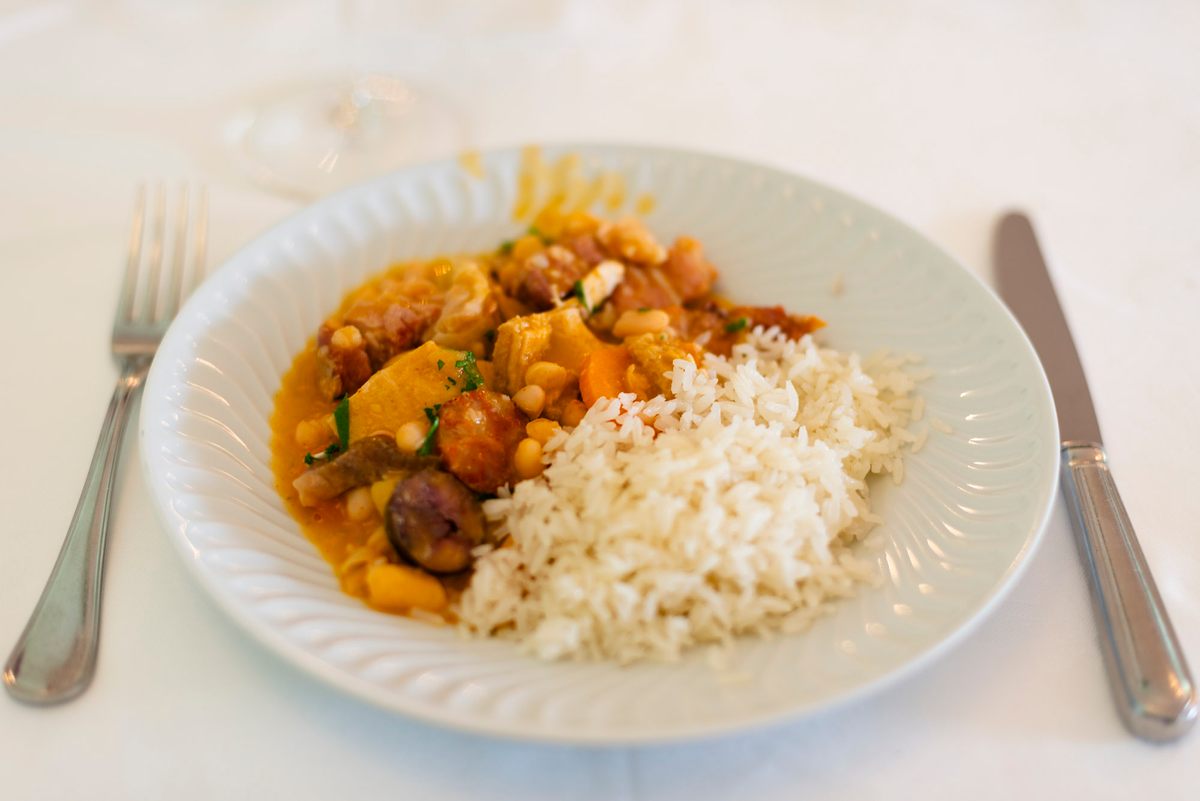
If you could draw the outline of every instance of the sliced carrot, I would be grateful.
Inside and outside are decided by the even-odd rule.
[[[631,354],[626,346],[608,346],[594,350],[585,357],[581,367],[579,382],[582,400],[589,408],[601,397],[614,398],[622,392],[628,391],[625,385],[625,372],[632,363]]]

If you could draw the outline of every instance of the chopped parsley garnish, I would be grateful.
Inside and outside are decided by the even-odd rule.
[[[449,386],[453,386],[457,385],[457,380],[452,377],[448,377],[447,379]]]
[[[572,290],[574,295],[579,301],[585,311],[585,312],[591,313],[591,308],[589,304],[584,286],[581,280],[576,280]]]
[[[462,359],[455,362],[456,369],[457,367],[462,374],[464,381],[463,392],[469,392],[484,386],[484,380],[478,369],[476,362],[476,358],[473,352],[468,350]]]
[[[440,359],[438,359],[436,363],[437,368],[439,371],[442,370],[445,364],[444,360]]]
[[[440,422],[439,412],[441,404],[437,404],[432,407],[427,407],[423,410],[430,423],[430,428],[424,439],[415,453],[419,456],[428,456],[432,454],[435,442],[436,434],[439,428]]]
[[[350,436],[350,415],[349,398],[347,397],[341,400],[334,411],[334,421],[341,450],[348,448]]]
[[[318,460],[328,460],[349,447],[350,427],[349,396],[343,396],[340,400],[333,413],[338,442],[332,443],[322,452],[318,454],[306,453],[303,460],[306,465],[311,466]]]
[[[311,466],[318,460],[328,460],[338,453],[342,450],[338,443],[332,443],[322,452],[316,455],[307,452],[304,457],[304,461],[306,465]]]
[[[652,310],[650,307],[640,307],[637,311],[640,313],[644,313],[648,312]]]
[[[528,229],[527,233],[532,236],[537,237],[544,244],[551,244],[552,239],[539,230],[536,226],[531,225]]]
[[[507,256],[511,254],[515,243],[513,240],[504,240],[501,244],[498,250],[501,255]]]
[[[749,323],[748,317],[743,316],[729,322],[725,326],[725,331],[728,333],[736,333],[746,328]]]

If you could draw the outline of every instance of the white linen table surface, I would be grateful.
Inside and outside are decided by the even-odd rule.
[[[115,375],[107,343],[136,181],[148,177],[202,179],[210,186],[213,265],[299,205],[258,188],[239,171],[228,143],[237,116],[269,89],[363,65],[413,76],[465,112],[471,148],[568,139],[635,141],[708,150],[783,166],[855,194],[914,225],[990,283],[991,229],[1002,210],[1019,205],[1035,220],[1086,367],[1119,486],[1184,646],[1200,668],[1200,495],[1194,443],[1200,438],[1200,341],[1195,332],[1200,296],[1200,7],[1193,3],[1039,3],[542,2],[405,4],[250,2],[78,2],[0,3],[0,285],[4,383],[0,406],[7,457],[0,486],[0,649],[7,653],[37,600],[72,514]],[[156,520],[142,479],[132,424],[111,531],[98,673],[89,692],[69,704],[41,710],[0,698],[0,793],[11,799],[401,798],[406,799],[824,799],[1195,798],[1200,734],[1169,746],[1148,746],[1124,732],[1111,702],[1085,583],[1062,500],[1057,502],[1043,545],[1013,592],[970,638],[926,670],[865,700],[782,727],[694,744],[607,750],[499,742],[437,729],[372,708],[313,681],[259,647],[223,616],[186,573]]]

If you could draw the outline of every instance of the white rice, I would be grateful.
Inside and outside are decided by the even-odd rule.
[[[515,638],[529,651],[544,659],[672,660],[697,643],[727,644],[737,635],[801,630],[874,574],[850,549],[880,519],[868,510],[868,474],[902,472],[902,448],[916,438],[905,429],[911,411],[913,381],[901,368],[905,360],[879,356],[865,369],[858,356],[820,348],[808,337],[791,342],[773,330],[756,330],[726,359],[709,355],[702,369],[678,359],[671,373],[673,397],[639,402],[631,396],[599,401],[573,431],[558,433],[545,447],[549,466],[541,477],[516,484],[511,494],[485,503],[485,511],[513,541],[482,556],[457,610],[463,627],[471,633]]]

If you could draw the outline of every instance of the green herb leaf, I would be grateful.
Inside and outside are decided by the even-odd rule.
[[[728,333],[736,333],[746,328],[749,322],[748,317],[742,316],[730,322],[725,325],[725,331]]]
[[[652,310],[650,307],[640,307],[637,311],[640,313],[645,313]]]
[[[589,304],[584,286],[581,280],[577,280],[573,286],[573,293],[580,303],[586,312],[590,314],[591,308]]]
[[[535,226],[531,225],[528,229],[527,233],[538,238],[544,244],[550,244],[553,240],[543,233]]]
[[[440,359],[438,359],[436,363],[437,368],[439,371],[442,370],[445,364],[444,360]]]
[[[510,255],[515,244],[514,240],[504,240],[501,244],[498,250],[500,254],[506,256]]]
[[[428,456],[432,454],[435,443],[436,434],[440,425],[440,419],[439,415],[441,403],[431,408],[426,406],[424,412],[430,422],[430,429],[416,452],[417,456]]]
[[[342,449],[348,448],[350,435],[350,416],[349,397],[342,400],[334,410],[334,417],[337,434],[340,445]]]
[[[342,447],[337,443],[333,443],[321,452],[315,455],[311,453],[306,453],[304,457],[304,463],[311,467],[317,460],[325,461],[329,460],[335,455],[342,451]]]
[[[472,351],[466,351],[463,358],[455,362],[455,366],[460,370],[464,380],[463,392],[469,392],[484,386],[484,380],[478,369],[476,362],[476,357]]]
[[[457,385],[457,381],[452,377],[448,377],[447,379],[449,386],[453,386]]]

